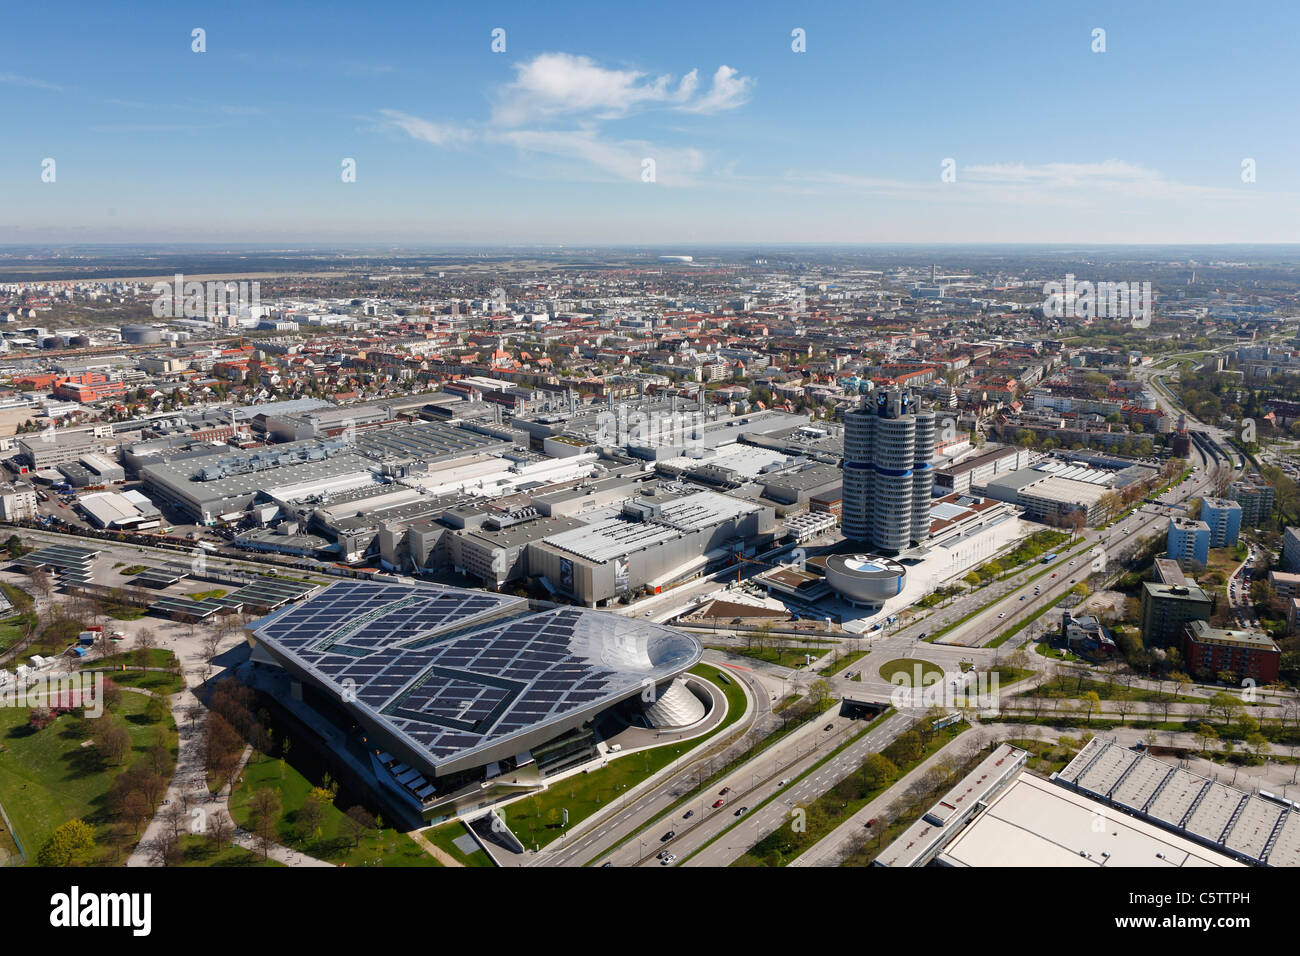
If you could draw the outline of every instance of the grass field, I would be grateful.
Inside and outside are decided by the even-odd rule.
[[[106,601],[103,606],[106,614],[116,620],[137,620],[143,617],[147,612],[147,608],[128,604],[120,604]]]
[[[125,670],[115,670],[108,675],[118,685],[143,689],[166,696],[174,695],[184,689],[184,680],[180,675],[158,671],[142,671],[137,668],[135,653],[129,651],[92,661],[86,665],[91,668],[109,667],[116,668],[125,666]],[[148,667],[163,668],[175,667],[177,661],[174,652],[165,649],[153,648],[149,650]]]
[[[896,674],[906,674],[909,678],[913,678],[919,666],[922,681],[935,678],[942,679],[944,672],[940,666],[929,661],[910,658],[899,658],[887,662],[880,667],[879,673],[882,678],[892,683]]]
[[[807,659],[816,660],[826,653],[826,649],[795,647],[775,647],[769,646],[761,649],[718,645],[715,649],[761,661],[787,667],[803,667]]]
[[[841,656],[821,672],[825,676],[832,676],[844,670],[848,667],[869,654],[869,651],[863,650],[848,653]]]
[[[6,651],[23,639],[24,631],[25,614],[17,614],[0,621],[0,652]]]
[[[740,718],[745,709],[745,695],[734,676],[728,684],[717,680],[717,666],[700,664],[690,672],[711,682],[723,692],[728,702],[728,713],[721,725],[705,737],[626,755],[613,760],[599,770],[566,778],[546,790],[505,806],[506,823],[526,847],[545,846],[562,836],[561,809],[568,809],[570,826],[575,825],[648,777],[703,743]]]
[[[308,855],[340,866],[439,866],[438,862],[406,834],[387,828],[363,837],[356,847],[341,827],[346,809],[327,803],[319,836],[301,834],[296,823],[296,815],[311,789],[320,784],[320,780],[310,781],[289,762],[255,754],[244,770],[242,779],[230,800],[231,817],[241,826],[251,830],[249,803],[253,791],[268,788],[278,792],[282,809],[281,817],[277,825],[277,842]]]
[[[456,820],[423,832],[424,837],[436,846],[467,867],[491,867],[495,865],[486,852],[479,848],[469,855],[463,852],[454,841],[461,836],[468,836],[468,830],[461,821]]]
[[[73,732],[75,717],[62,715],[46,728],[33,732],[27,728],[28,708],[0,708],[0,798],[31,862],[57,826],[79,817],[96,828],[97,843],[103,844],[108,825],[104,798],[117,775],[144,755],[152,739],[155,726],[144,716],[148,700],[145,695],[125,692],[118,712],[110,718],[128,730],[132,741],[132,752],[122,767],[102,768],[91,747],[82,747],[83,739]],[[175,725],[169,713],[164,719],[174,768],[177,738]]]
[[[204,836],[188,834],[181,837],[180,842],[183,853],[183,861],[181,865],[185,867],[283,867],[284,863],[268,858],[264,860],[257,854],[236,845],[227,844],[219,854],[215,853]]]

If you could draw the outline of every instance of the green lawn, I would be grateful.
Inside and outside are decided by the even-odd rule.
[[[996,666],[987,668],[985,672],[997,675],[1000,688],[1024,679],[1036,673],[1030,668],[1017,668],[1007,664],[1001,664]]]
[[[569,777],[536,794],[507,805],[504,809],[507,824],[526,847],[545,846],[562,836],[561,809],[568,809],[570,827],[594,813],[629,789],[711,738],[741,717],[745,709],[745,696],[735,677],[729,677],[730,684],[717,680],[718,668],[712,665],[699,664],[690,673],[711,682],[723,692],[728,702],[728,713],[721,725],[704,737],[622,756],[611,761],[602,769]]]
[[[0,652],[6,651],[22,640],[24,633],[24,624],[26,617],[22,614],[17,614],[0,621]]]
[[[1035,647],[1036,651],[1043,656],[1053,659],[1067,661],[1078,661],[1081,659],[1069,651],[1060,648],[1056,648],[1046,641],[1041,641]]]
[[[816,660],[826,653],[826,649],[794,647],[765,647],[761,649],[718,645],[714,649],[781,666],[794,668],[804,666],[807,659]]]
[[[342,866],[439,866],[438,862],[406,834],[387,828],[362,838],[359,846],[354,846],[341,827],[347,807],[341,809],[331,803],[326,806],[320,836],[300,836],[296,823],[296,813],[313,787],[321,781],[310,781],[289,762],[255,754],[243,772],[242,780],[230,800],[231,816],[240,826],[251,830],[249,801],[254,791],[265,788],[279,791],[282,814],[277,826],[277,842],[308,855]]]
[[[465,854],[454,842],[457,838],[469,834],[466,826],[459,819],[424,832],[423,836],[433,844],[467,867],[492,867],[494,864],[488,854],[480,848],[476,848],[473,853]]]
[[[922,681],[935,677],[942,680],[944,672],[940,666],[929,661],[910,658],[899,658],[887,662],[880,667],[879,674],[884,680],[892,682],[896,674],[905,674],[911,680],[914,676],[919,666]]]
[[[0,582],[0,589],[18,612],[31,610],[34,606],[34,598],[24,590],[18,587],[5,582]]]
[[[97,843],[103,845],[109,826],[104,799],[114,779],[127,767],[144,757],[156,726],[148,722],[145,712],[148,702],[147,696],[125,691],[119,711],[111,718],[129,731],[133,743],[132,753],[121,767],[102,768],[91,747],[81,747],[83,740],[73,732],[75,717],[65,714],[40,731],[28,731],[28,708],[0,708],[0,791],[0,799],[31,862],[57,826],[79,817],[96,829]],[[164,775],[170,780],[176,757],[176,729],[169,713],[164,720],[171,751],[171,766]]]
[[[821,672],[825,676],[833,676],[869,654],[868,650],[858,650],[841,656]]]
[[[183,852],[183,861],[181,865],[185,867],[283,867],[285,864],[271,858],[263,859],[257,854],[237,845],[227,844],[219,854],[214,852],[204,836],[193,834],[186,834],[181,837],[180,842]]]
[[[184,689],[184,680],[180,675],[158,671],[140,671],[137,666],[136,651],[127,651],[88,662],[86,666],[90,668],[117,668],[125,666],[125,670],[115,670],[109,675],[113,681],[121,686],[135,687],[166,696],[174,695]],[[147,667],[168,668],[176,666],[177,660],[173,651],[151,647]]]
[[[136,620],[142,618],[147,612],[148,608],[134,605],[105,602],[103,606],[106,614],[116,620]]]

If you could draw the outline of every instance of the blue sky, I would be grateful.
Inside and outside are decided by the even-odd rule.
[[[1292,3],[816,3],[653,3],[336,4],[136,3],[111,10],[77,4],[10,5],[0,19],[0,117],[9,136],[0,157],[0,242],[132,241],[651,244],[682,242],[1293,242],[1300,236],[1300,155],[1294,77],[1300,5]],[[195,27],[206,30],[206,53],[190,50]],[[356,182],[341,182],[343,159],[356,161]],[[1105,53],[1091,51],[1093,29],[1105,29]],[[55,159],[55,183],[40,181],[45,158]],[[795,28],[806,32],[806,53],[790,49]],[[490,49],[495,28],[505,30],[505,53]],[[956,182],[941,182],[943,160],[953,159]],[[1241,181],[1246,158],[1255,161],[1256,182]],[[654,159],[654,182],[643,182],[645,159]]]

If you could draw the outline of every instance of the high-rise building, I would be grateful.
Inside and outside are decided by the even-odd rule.
[[[1269,520],[1274,506],[1274,488],[1257,473],[1250,473],[1230,485],[1228,498],[1240,504],[1242,511],[1241,526],[1245,528],[1258,528]]]
[[[1283,546],[1282,565],[1284,570],[1292,572],[1300,572],[1300,528],[1294,527],[1287,527],[1283,536]]]
[[[929,533],[936,418],[933,410],[920,410],[911,391],[899,388],[883,388],[866,395],[860,405],[845,414],[842,504],[842,528],[846,537],[894,555],[927,538]]]
[[[1202,499],[1200,518],[1209,526],[1211,533],[1209,547],[1215,548],[1236,546],[1242,521],[1243,509],[1239,503],[1227,499],[1207,497]]]
[[[1172,585],[1156,582],[1144,582],[1140,602],[1141,635],[1143,647],[1150,648],[1181,647],[1184,632],[1187,624],[1194,620],[1209,621],[1212,611],[1212,601],[1204,590],[1195,585]]]
[[[1204,569],[1209,563],[1210,529],[1206,522],[1179,516],[1169,518],[1167,541],[1167,557],[1178,561],[1185,568],[1194,565]]]

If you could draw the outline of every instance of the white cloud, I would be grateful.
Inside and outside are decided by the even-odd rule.
[[[699,86],[699,70],[691,70],[674,85],[672,75],[665,74],[652,78],[642,71],[605,68],[589,57],[564,53],[544,53],[515,66],[516,79],[499,91],[493,119],[508,126],[517,126],[560,115],[584,115],[597,120],[619,119],[640,107],[660,105],[692,112],[710,113],[737,107],[747,101],[753,88],[753,80],[742,76],[730,66],[720,66],[714,75],[712,89],[702,97],[694,99]]]
[[[700,113],[713,113],[738,107],[747,102],[752,94],[755,83],[753,79],[740,76],[738,71],[723,64],[715,72],[711,88],[706,95],[693,103],[682,106],[683,110]]]
[[[386,126],[400,129],[415,139],[437,146],[457,145],[468,141],[474,137],[469,130],[459,127],[431,122],[393,109],[381,109],[380,114],[384,117]]]

